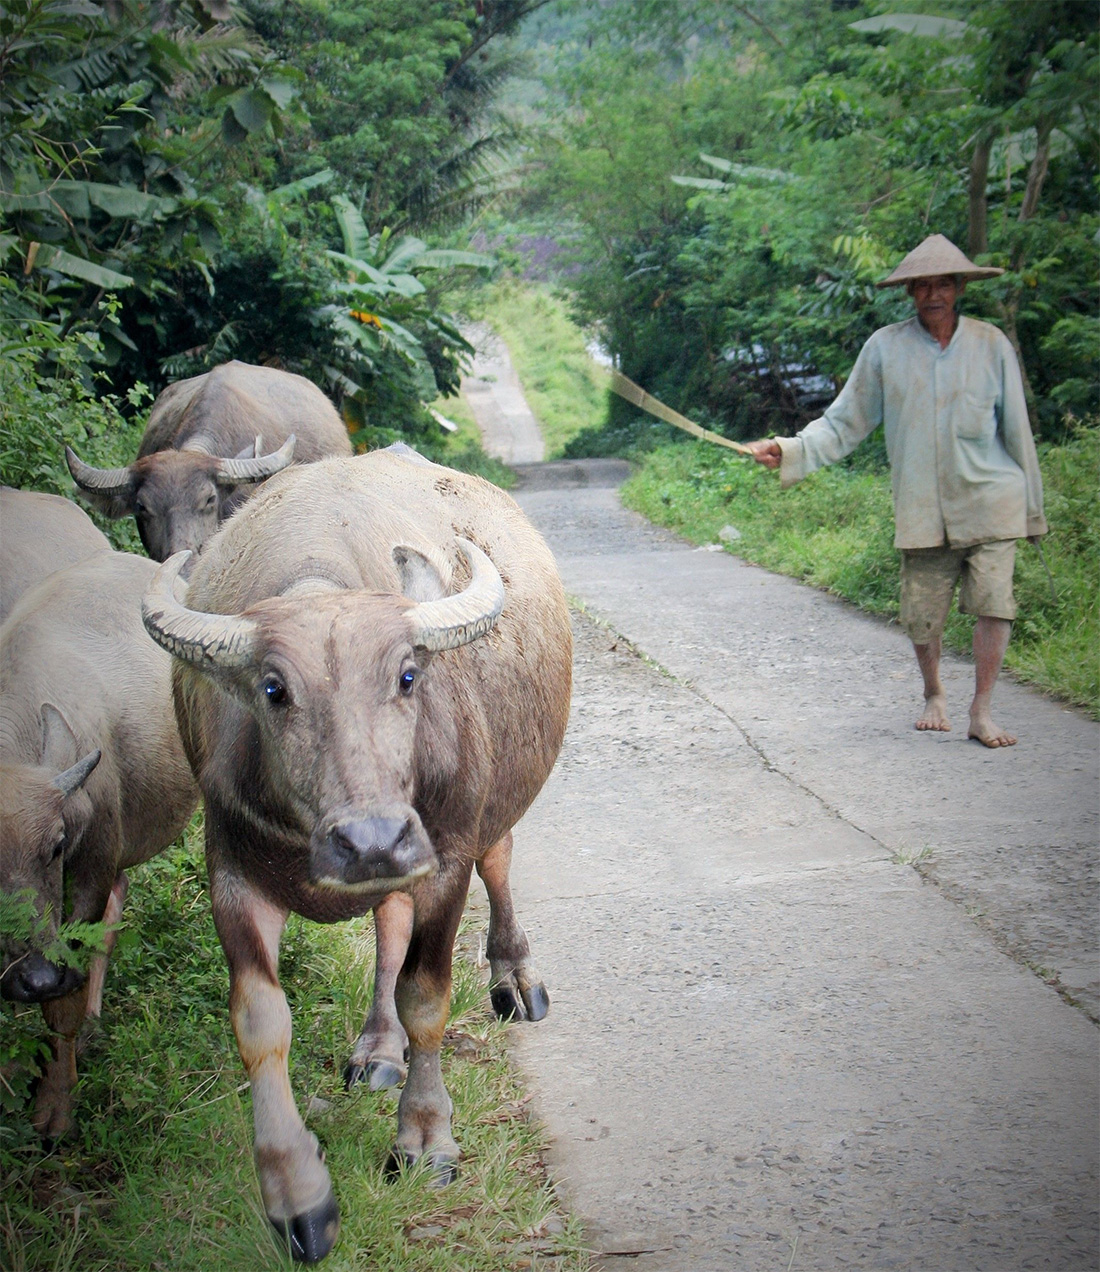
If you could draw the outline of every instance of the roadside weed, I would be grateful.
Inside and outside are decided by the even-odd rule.
[[[934,856],[934,849],[930,846],[926,845],[920,848],[901,847],[891,855],[890,860],[893,864],[916,866],[931,860]]]

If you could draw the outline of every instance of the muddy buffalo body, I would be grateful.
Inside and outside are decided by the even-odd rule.
[[[5,620],[20,596],[50,574],[104,550],[109,550],[111,545],[84,511],[71,501],[56,495],[2,486],[0,490],[0,622]]]
[[[118,469],[98,469],[86,464],[67,446],[66,457],[72,477],[87,499],[105,515],[116,518],[134,514],[145,550],[158,562],[181,550],[199,551],[221,522],[231,515],[260,483],[292,463],[308,463],[327,456],[350,455],[352,450],[344,423],[327,397],[309,380],[280,370],[233,361],[205,374],[170,385],[154,402],[135,462]]]
[[[175,701],[183,742],[205,797],[208,866],[214,917],[230,969],[232,1020],[253,1093],[256,1162],[266,1211],[301,1261],[323,1258],[335,1240],[339,1216],[325,1165],[293,1102],[286,1071],[292,1021],[277,976],[279,942],[289,911],[317,921],[341,921],[390,904],[408,905],[407,953],[395,972],[397,1012],[408,1040],[408,1074],[399,1104],[394,1163],[426,1159],[445,1181],[458,1158],[439,1054],[449,1006],[453,944],[475,862],[486,884],[492,908],[488,948],[498,1010],[545,1011],[546,997],[507,892],[513,827],[547,779],[564,737],[570,697],[571,629],[563,593],[549,549],[508,496],[482,480],[386,451],[292,469],[273,479],[219,534],[195,567],[184,607],[171,590],[181,559],[168,561],[145,603],[146,626],[177,659]]]
[[[179,740],[172,708],[170,658],[150,641],[142,625],[141,600],[158,568],[144,557],[106,550],[54,574],[25,593],[0,632],[0,885],[8,895],[29,894],[48,931],[55,934],[59,920],[118,922],[127,885],[126,870],[166,848],[184,828],[199,796]],[[44,1139],[57,1139],[70,1125],[72,1088],[76,1078],[76,1039],[86,1014],[98,1015],[106,959],[96,958],[87,977],[69,965],[52,963],[29,946],[4,949],[0,990],[10,1000],[41,1003],[54,1050],[38,1088],[33,1120]]]

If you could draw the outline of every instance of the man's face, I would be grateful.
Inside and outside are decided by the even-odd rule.
[[[958,281],[955,275],[940,275],[916,279],[907,284],[907,290],[914,300],[918,316],[926,327],[937,324],[953,311],[956,301],[965,289],[965,282]]]

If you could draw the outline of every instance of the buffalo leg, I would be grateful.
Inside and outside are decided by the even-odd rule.
[[[93,956],[85,982],[74,992],[42,1004],[43,1017],[52,1035],[50,1040],[51,1054],[38,1084],[32,1121],[36,1130],[48,1145],[65,1135],[71,1124],[72,1092],[77,1080],[77,1060],[80,1030],[87,1016],[100,1016],[104,981],[110,952],[117,940],[117,932],[108,931],[106,952]],[[102,916],[102,922],[113,925],[120,921],[128,882],[124,871],[115,880]]]
[[[120,872],[113,884],[102,919],[108,927],[105,943],[107,949],[93,957],[89,965],[86,1016],[99,1018],[102,1008],[102,999],[108,962],[118,937],[117,925],[121,922],[125,898],[128,890],[128,878],[125,872]]]
[[[292,1028],[290,1011],[277,977],[279,943],[288,912],[263,898],[239,880],[212,871],[211,895],[214,920],[229,964],[231,1018],[242,1060],[250,1079],[255,1133],[255,1159],[266,1213],[298,1261],[316,1262],[327,1254],[335,1242],[339,1224],[338,1208],[316,1138],[306,1129],[294,1102],[288,1075],[288,1058]]]
[[[375,983],[373,1001],[344,1073],[345,1086],[349,1089],[358,1082],[367,1080],[372,1091],[399,1085],[406,1079],[405,1050],[407,1038],[397,1014],[394,995],[397,978],[405,959],[413,927],[413,902],[406,893],[392,893],[374,908],[376,948]]]
[[[86,1015],[88,990],[86,982],[74,992],[42,1004],[43,1018],[52,1035],[50,1039],[51,1057],[46,1064],[37,1088],[32,1121],[35,1129],[48,1146],[60,1138],[71,1126],[72,1091],[77,1081],[76,1052],[77,1037]]]
[[[408,953],[396,985],[396,1008],[409,1040],[408,1074],[398,1107],[398,1134],[390,1162],[394,1169],[426,1159],[441,1185],[454,1179],[459,1150],[451,1131],[452,1104],[441,1077],[441,1047],[450,1005],[453,949],[469,883],[469,865],[462,879],[456,879],[424,914],[419,899]]]
[[[546,1016],[549,1006],[548,995],[535,967],[525,932],[516,919],[509,883],[513,838],[510,830],[477,863],[478,872],[485,886],[490,905],[490,916],[487,952],[490,962],[490,996],[495,1013],[500,1019],[537,1021]]]

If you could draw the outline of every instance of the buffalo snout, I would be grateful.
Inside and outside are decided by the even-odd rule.
[[[386,887],[426,875],[438,866],[437,856],[415,816],[376,816],[345,819],[335,823],[321,837],[316,837],[311,852],[311,880],[316,884],[339,887],[360,887],[373,884]]]
[[[84,983],[85,975],[75,968],[50,962],[36,951],[31,951],[14,960],[0,978],[0,996],[11,1001],[24,1002],[43,1002],[66,996],[80,988]]]

